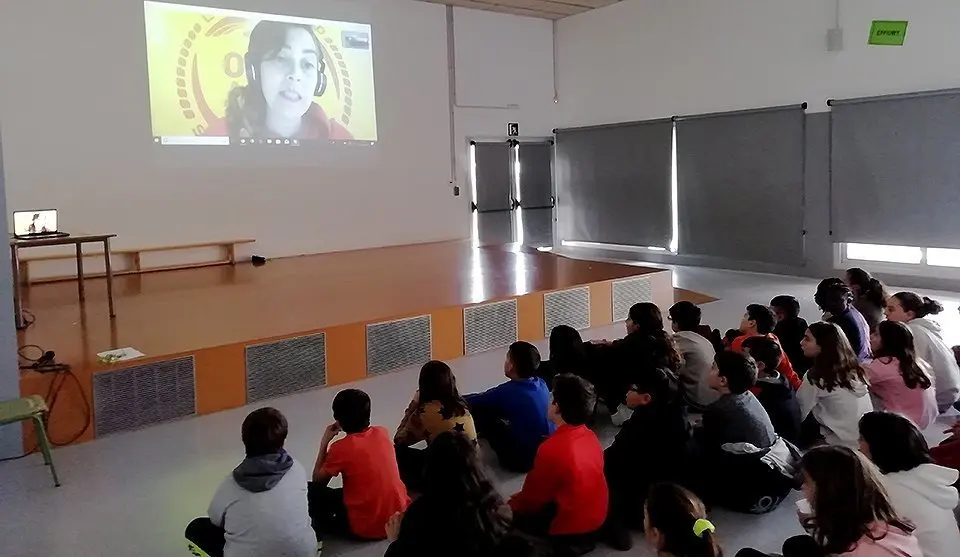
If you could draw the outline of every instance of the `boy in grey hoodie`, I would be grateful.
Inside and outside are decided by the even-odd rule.
[[[215,557],[254,557],[267,555],[289,557],[316,557],[318,553],[318,541],[308,514],[307,495],[307,477],[304,468],[283,449],[288,430],[286,418],[275,408],[261,408],[249,414],[242,424],[242,437],[247,456],[221,484],[211,501],[208,512],[209,517],[197,518],[188,525],[185,535],[192,555]]]

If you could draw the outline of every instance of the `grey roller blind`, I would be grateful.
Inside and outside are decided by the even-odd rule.
[[[835,241],[927,247],[960,248],[960,89],[915,95],[845,101],[832,101],[831,126],[831,220]]]
[[[566,240],[642,246],[668,247],[672,238],[671,193],[672,124],[670,120],[652,121],[556,131],[555,164],[558,216],[561,237]]]
[[[803,263],[803,194],[805,131],[805,114],[802,105],[788,107],[680,118],[677,122],[677,144],[679,253],[717,257],[726,259],[798,265]]]
[[[477,196],[476,203],[478,210],[482,212],[487,211],[510,210],[512,206],[511,146],[504,142],[498,143],[475,143],[476,190]]]

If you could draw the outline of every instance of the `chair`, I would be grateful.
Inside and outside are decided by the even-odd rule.
[[[61,485],[59,481],[55,467],[52,460],[50,443],[43,420],[44,414],[49,411],[43,398],[37,395],[33,395],[28,397],[0,402],[0,426],[22,421],[33,420],[37,437],[44,456],[44,461],[50,468],[56,487]]]

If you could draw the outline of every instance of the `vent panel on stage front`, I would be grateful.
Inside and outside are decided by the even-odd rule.
[[[430,360],[432,340],[431,319],[428,315],[366,325],[366,354],[368,375],[378,375],[411,366],[419,366]]]
[[[552,292],[544,294],[544,333],[548,337],[553,328],[559,325],[567,325],[579,330],[590,328],[590,291],[588,286]]]
[[[248,403],[285,395],[326,385],[326,337],[324,333],[287,339],[276,342],[247,346],[245,350],[246,372],[246,391]]]
[[[130,430],[192,415],[196,413],[194,362],[193,356],[130,367],[115,371],[95,373],[93,377],[93,395],[96,437],[100,437],[114,433]]]
[[[506,301],[483,304],[464,308],[463,312],[464,328],[464,340],[465,354],[469,355],[507,346],[518,340],[517,300],[506,300]]]
[[[621,280],[617,280],[612,283],[612,306],[613,304],[612,316],[614,322],[626,320],[631,306],[637,303],[646,302],[653,302],[653,290],[650,278],[641,276],[640,277]]]

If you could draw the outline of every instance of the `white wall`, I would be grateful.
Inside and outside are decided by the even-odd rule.
[[[960,19],[960,3],[953,0],[840,0],[845,46],[843,52],[827,52],[826,31],[835,25],[835,0],[730,0],[706,2],[701,0],[629,0],[558,22],[559,125],[583,125],[808,102],[810,111],[827,111],[825,100],[960,86],[960,36],[955,26]],[[873,19],[909,20],[906,44],[902,47],[869,47],[866,40]]]
[[[375,73],[380,141],[376,147],[336,157],[301,149],[295,154],[263,154],[210,147],[189,150],[155,147],[151,142],[142,1],[137,0],[33,1],[5,3],[0,24],[0,115],[3,126],[7,202],[10,210],[52,206],[61,209],[64,229],[118,232],[118,247],[155,246],[239,237],[256,237],[258,253],[276,256],[469,237],[468,196],[454,197],[450,185],[450,128],[445,6],[404,0],[193,0],[204,5],[323,18],[367,21],[373,25]],[[540,111],[528,108],[546,89],[552,106],[552,47],[549,22],[458,11],[464,37],[458,41],[458,56],[462,61],[460,92],[474,104],[519,104],[516,110],[464,110],[457,116],[458,152],[466,155],[465,136],[500,132],[499,120],[526,120],[540,134],[552,128]],[[518,41],[519,59],[499,57],[512,39]],[[522,65],[533,61],[549,69],[531,73],[523,83]],[[514,82],[506,90],[497,89],[505,77]]]
[[[508,122],[519,122],[521,137],[536,138],[551,136],[555,123],[553,48],[553,25],[552,21],[483,11],[454,8],[456,75],[457,178],[469,193],[467,142],[471,139],[506,139]]]
[[[14,322],[12,273],[8,265],[4,265],[0,273],[0,400],[14,399],[20,397],[18,360],[16,349],[16,334]],[[0,459],[16,456],[23,451],[21,423],[0,426]],[[4,195],[4,163],[2,153],[3,138],[0,136],[0,222],[6,222],[6,205]]]

